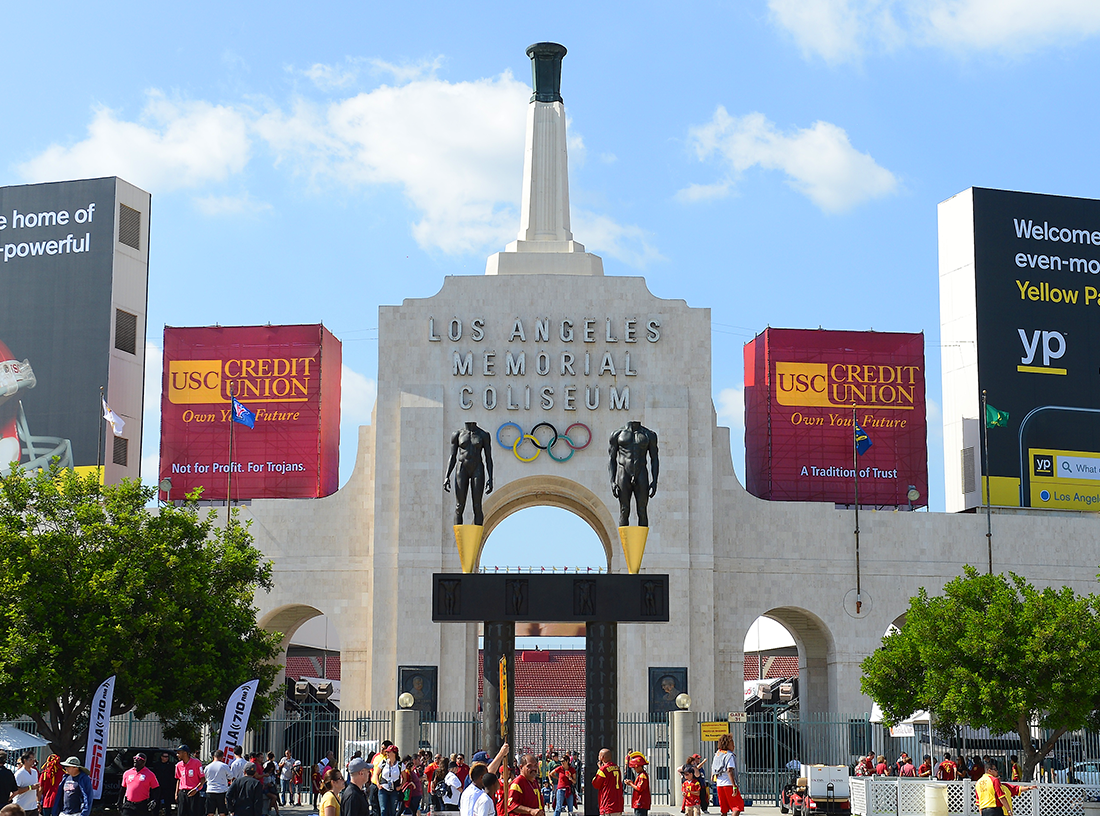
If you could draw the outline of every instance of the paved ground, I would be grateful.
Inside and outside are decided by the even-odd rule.
[[[779,816],[778,808],[769,802],[758,801],[744,811],[744,816]],[[307,814],[316,813],[316,809],[307,805],[299,806],[283,806],[279,812],[285,816],[307,816]],[[650,816],[680,816],[679,810],[659,805],[650,810]],[[708,816],[718,816],[719,812],[712,808]],[[632,816],[632,811],[628,810],[626,816]]]

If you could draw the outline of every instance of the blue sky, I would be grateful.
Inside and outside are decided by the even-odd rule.
[[[730,3],[218,4],[199,1],[186,4],[15,4],[5,9],[4,94],[0,184],[117,174],[153,193],[148,342],[159,352],[162,326],[324,321],[345,343],[342,481],[350,474],[357,425],[369,421],[377,369],[377,306],[435,294],[446,274],[482,274],[486,256],[515,237],[530,68],[524,49],[531,41],[554,40],[567,45],[562,91],[569,115],[573,230],[613,275],[644,275],[653,293],[713,309],[713,395],[721,421],[741,436],[742,345],[765,326],[924,331],[927,341],[931,506],[942,509],[936,203],[972,185],[1092,197],[1099,193],[1096,156],[1099,5],[1092,0],[760,0]],[[152,371],[144,459],[155,463],[159,371]],[[735,442],[734,465],[743,473],[743,449]]]

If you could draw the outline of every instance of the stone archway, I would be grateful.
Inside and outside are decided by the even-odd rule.
[[[534,475],[513,480],[498,488],[484,500],[484,532],[475,567],[479,566],[485,545],[493,530],[507,517],[528,507],[545,506],[561,508],[573,513],[585,521],[598,536],[604,548],[609,573],[611,570],[618,536],[616,523],[605,503],[595,493],[578,483],[562,477],[547,475]]]
[[[283,636],[283,646],[284,652],[288,643],[300,626],[310,619],[326,614],[313,606],[302,604],[288,604],[276,608],[261,616],[258,622],[260,627],[270,632],[280,632]]]
[[[796,607],[778,607],[765,612],[764,616],[783,624],[795,641],[799,656],[799,691],[800,709],[809,712],[822,712],[830,710],[830,702],[835,696],[833,686],[835,679],[832,675],[831,666],[835,661],[835,646],[833,636],[824,622],[817,616],[807,610]]]

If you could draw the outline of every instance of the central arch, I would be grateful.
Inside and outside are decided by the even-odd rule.
[[[493,530],[507,517],[526,508],[537,506],[549,506],[564,509],[573,513],[585,521],[597,535],[604,548],[608,571],[610,572],[614,550],[613,543],[618,540],[617,524],[604,502],[592,491],[578,483],[562,477],[549,475],[533,475],[511,481],[497,489],[484,500],[484,533],[474,569],[479,568],[484,547]]]

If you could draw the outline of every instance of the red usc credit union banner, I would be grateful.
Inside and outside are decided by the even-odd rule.
[[[745,346],[746,488],[757,497],[772,500],[853,503],[857,468],[860,505],[907,506],[910,485],[921,494],[914,507],[928,504],[924,343],[922,334],[779,329],[768,329]],[[872,442],[871,446],[853,463],[853,407],[859,423]]]
[[[195,487],[203,487],[202,499],[225,500],[231,467],[233,499],[315,497],[330,495],[338,489],[341,343],[322,325],[278,326],[165,328],[160,477],[173,482],[169,500],[181,499]],[[232,463],[229,454],[231,399],[235,397],[256,415],[254,430],[239,424],[233,428]]]

